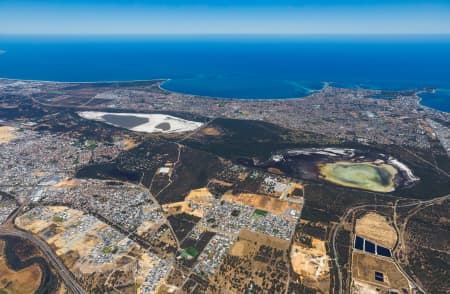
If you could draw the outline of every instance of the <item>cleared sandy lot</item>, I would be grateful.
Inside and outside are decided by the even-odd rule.
[[[385,217],[379,214],[373,212],[369,212],[362,217],[356,221],[355,229],[355,233],[360,236],[367,239],[375,242],[385,247],[392,249],[395,244],[397,240],[397,235],[393,226],[389,224]]]
[[[167,213],[172,215],[175,214],[187,213],[201,218],[204,217],[204,206],[210,206],[213,200],[214,200],[214,196],[210,193],[208,189],[204,187],[204,188],[195,189],[191,190],[187,196],[186,196],[184,201],[176,202],[162,205],[163,210]],[[195,203],[195,209],[191,204]]]
[[[0,126],[0,144],[6,143],[15,138],[17,136],[14,134],[15,128],[8,126]]]
[[[222,196],[221,200],[223,200],[232,203],[242,204],[254,207],[262,210],[269,211],[277,215],[281,215],[285,213],[288,208],[301,212],[302,206],[298,204],[280,200],[276,198],[258,194],[246,193],[241,193],[237,195],[234,195],[230,193],[227,193]]]
[[[361,252],[354,251],[352,261],[352,277],[354,281],[362,281],[380,287],[385,287],[385,289],[397,289],[399,293],[411,293],[407,279],[403,275],[397,268],[393,262],[387,259]],[[375,272],[383,273],[384,280],[383,282],[375,280]]]

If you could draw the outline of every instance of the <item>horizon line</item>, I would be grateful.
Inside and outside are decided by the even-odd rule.
[[[230,32],[228,33],[224,32],[212,33],[175,33],[177,32],[163,33],[8,33],[0,32],[0,36],[450,36],[450,32],[427,33],[417,32],[391,32],[387,33],[381,32],[353,33],[349,32],[320,33],[310,33],[306,32],[300,33],[270,33],[252,32],[234,33]]]

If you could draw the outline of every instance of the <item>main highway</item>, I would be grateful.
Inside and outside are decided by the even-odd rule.
[[[49,263],[52,265],[70,293],[79,294],[83,294],[87,292],[81,287],[72,274],[63,263],[56,255],[52,250],[47,243],[38,237],[28,232],[17,229],[14,225],[14,220],[16,216],[20,213],[23,208],[23,205],[12,214],[4,224],[0,225],[0,237],[5,236],[10,236],[28,240],[38,248],[44,255]]]

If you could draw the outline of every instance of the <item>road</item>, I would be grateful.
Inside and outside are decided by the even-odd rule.
[[[152,187],[154,180],[155,177],[157,173],[154,174],[150,183],[149,187],[144,186],[142,183],[143,175],[139,184],[142,188],[147,189],[149,194],[150,198],[151,201],[156,204],[161,211],[166,225],[168,226],[175,241],[177,246],[177,249],[180,250],[181,248],[180,241],[175,233],[175,231],[167,217],[167,216],[157,198],[159,195],[173,183],[172,177],[173,175],[176,171],[176,169],[180,162],[183,145],[177,143],[178,152],[177,159],[174,163],[173,165],[173,169],[172,173],[169,178],[168,184],[165,186],[155,195],[152,194]]]
[[[46,242],[30,233],[17,229],[14,225],[14,219],[22,210],[25,205],[21,205],[8,219],[4,224],[0,225],[0,236],[9,236],[16,237],[28,240],[33,244],[43,253],[46,258],[54,268],[61,279],[64,283],[66,287],[71,293],[78,294],[83,294],[87,292],[80,286],[71,273],[62,262],[56,255],[49,246]]]

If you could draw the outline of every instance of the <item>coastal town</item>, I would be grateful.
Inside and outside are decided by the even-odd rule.
[[[126,84],[118,90],[106,85],[97,96],[86,96],[76,90],[64,91],[65,83],[28,82],[0,80],[0,88],[5,95],[9,93],[30,96],[37,102],[50,105],[81,106],[82,109],[130,109],[141,112],[183,112],[201,115],[209,118],[220,117],[239,119],[267,121],[287,128],[304,130],[348,140],[370,143],[375,142],[383,144],[392,143],[423,148],[430,147],[425,132],[430,123],[425,118],[448,123],[450,119],[448,114],[419,105],[420,98],[416,95],[423,90],[391,92],[387,99],[375,98],[379,95],[384,96],[381,90],[348,89],[336,88],[329,86],[305,98],[291,99],[248,100],[232,99],[206,99],[199,97],[168,92],[161,87],[162,81],[147,82],[142,85]],[[54,93],[52,98],[39,93]],[[76,94],[76,102],[69,97]],[[394,123],[396,127],[395,130],[391,127]],[[322,119],[326,113],[327,119]],[[64,103],[70,100],[69,104]]]

